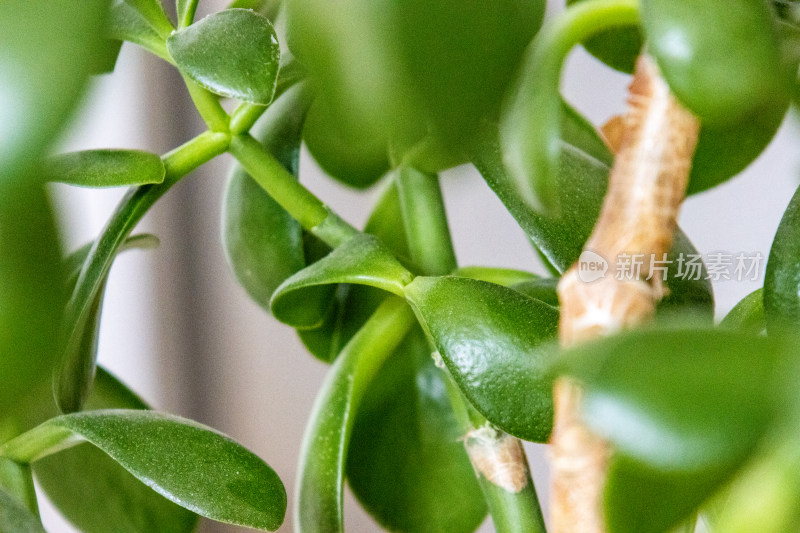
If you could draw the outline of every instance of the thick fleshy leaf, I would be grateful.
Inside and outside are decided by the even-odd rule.
[[[529,297],[539,300],[555,307],[559,307],[559,301],[557,291],[557,285],[559,280],[555,278],[541,278],[521,282],[511,285],[511,288]]]
[[[167,36],[174,30],[173,26],[165,12],[161,0],[117,0],[127,3],[139,13],[163,38]]]
[[[617,70],[627,73],[633,73],[636,59],[640,52],[643,40],[639,29],[628,27],[605,31],[582,43],[586,50],[592,55],[607,65]],[[567,5],[573,4],[584,0],[567,0]]]
[[[165,175],[165,167],[159,155],[137,150],[88,150],[59,155],[52,158],[47,163],[54,180],[59,182],[86,187],[115,187],[159,183],[163,182]]]
[[[279,66],[280,50],[275,32],[268,19],[252,11],[243,9],[230,9],[209,16],[183,29],[173,33],[167,40],[167,49],[183,73],[213,93],[253,103],[268,105],[274,96]]]
[[[324,99],[318,98],[311,107],[303,133],[303,138],[313,158],[328,175],[352,187],[365,188],[374,184],[389,170],[388,143],[385,138],[372,135],[360,130],[352,131],[344,127],[331,113]]]
[[[317,328],[298,330],[298,334],[305,345],[314,355],[326,362],[332,361],[342,348],[374,312],[386,296],[386,292],[370,286],[343,284],[338,286],[334,303],[330,308],[321,326]],[[376,203],[363,231],[375,236],[405,265],[409,256],[408,246],[403,225],[396,222],[401,218],[398,190],[393,180],[388,185]]]
[[[156,29],[145,17],[142,13],[123,0],[115,2],[111,7],[107,34],[110,38],[122,41],[128,41],[139,45],[148,50],[156,53],[165,59],[169,59],[165,46],[165,41]]]
[[[46,533],[38,517],[4,490],[0,486],[0,531],[12,533]]]
[[[222,241],[228,262],[241,285],[254,300],[265,309],[269,310],[269,301],[275,289],[285,280],[306,265],[302,230],[299,224],[258,185],[239,163],[234,163],[223,201],[222,220]],[[275,102],[255,125],[251,133],[260,142],[293,174],[297,174],[301,132],[308,103],[308,94],[302,86],[290,89]]]
[[[87,443],[83,443],[33,463],[38,482],[50,500],[68,520],[85,533],[101,533],[109,531],[168,531],[176,533],[191,532],[196,527],[197,515],[168,500],[137,479],[101,450]],[[147,409],[146,404],[134,393],[102,368],[98,368],[95,384],[86,406],[87,409]]]
[[[532,209],[518,194],[516,188],[504,168],[495,128],[489,128],[484,133],[481,144],[475,152],[473,162],[489,185],[536,246],[553,266],[563,273],[577,260],[596,222],[606,190],[609,169],[602,162],[567,143],[562,143],[560,166],[558,176],[558,192],[561,200],[561,212],[558,218],[543,216]],[[680,272],[680,256],[685,261],[693,257],[698,260],[701,256],[679,228],[674,235],[673,246],[668,258],[668,275],[665,283],[670,293],[661,303],[660,308],[691,307],[709,320],[713,315],[713,292],[703,264],[697,273]]]
[[[109,0],[83,0],[77,3],[67,0],[52,1],[6,0],[0,4],[0,78],[2,85],[0,92],[0,182],[27,174],[65,123],[83,90],[88,76],[102,54],[104,46],[104,20]]]
[[[179,24],[179,27],[185,27],[192,24],[199,0],[176,0],[176,11]]]
[[[91,302],[86,314],[70,328],[70,336],[66,338],[66,343],[63,347],[60,367],[56,375],[58,379],[54,382],[56,402],[62,412],[72,412],[80,410],[90,392],[95,376],[102,309],[108,273],[105,274],[101,286]],[[69,274],[68,290],[72,292],[78,280],[83,266],[94,243],[85,246],[72,254],[67,260],[67,268],[73,267]],[[146,234],[129,237],[119,248],[119,252],[129,249],[148,249],[157,246],[159,242],[155,236]]]
[[[286,509],[286,492],[276,473],[259,458],[229,438],[203,425],[171,415],[139,410],[99,410],[65,415],[52,419],[0,447],[0,454],[21,462],[31,462],[85,440],[99,448],[137,478],[162,495],[185,508],[215,520],[265,530],[275,530],[281,525]]]
[[[559,313],[551,306],[501,286],[472,279],[453,277],[418,277],[405,288],[406,297],[414,309],[421,323],[433,339],[450,372],[464,394],[481,414],[498,427],[515,436],[540,443],[546,441],[552,428],[552,381],[546,370],[549,360],[545,346],[555,336]]]
[[[776,332],[782,329],[795,330],[800,322],[800,255],[800,188],[795,193],[783,215],[771,247],[765,275],[763,302],[767,328],[771,332]]]
[[[763,289],[757,289],[739,301],[720,323],[720,328],[734,329],[755,334],[763,332],[765,328],[765,321],[763,297]]]
[[[376,237],[366,234],[359,234],[337,248],[324,258],[307,267],[288,279],[275,291],[271,303],[272,313],[281,321],[296,327],[313,327],[319,324],[327,309],[328,301],[325,308],[314,309],[302,304],[308,297],[308,291],[323,285],[350,283],[368,285],[399,295],[403,295],[403,288],[414,276],[400,264]]]
[[[729,0],[723,3],[713,0],[696,0],[690,3],[667,0],[642,0],[642,25],[648,41],[648,52],[655,57],[667,82],[677,98],[705,123],[721,125],[736,124],[774,106],[784,108],[789,98],[789,86],[776,22],[769,2],[761,0]]]
[[[64,303],[65,274],[56,227],[50,203],[42,187],[38,185],[18,186],[14,183],[0,181],[0,295],[0,403],[0,434],[7,419],[23,412],[27,407],[28,396],[36,393],[44,384],[49,383],[58,354],[58,326]]]
[[[538,280],[538,276],[528,272],[515,269],[492,267],[467,266],[458,268],[454,275],[488,282],[506,286],[514,286],[521,283]]]
[[[699,330],[670,329],[635,331],[579,346],[566,354],[560,365],[584,384],[583,418],[593,430],[614,444],[616,455],[610,468],[605,500],[611,530],[623,533],[664,531],[680,521],[735,472],[753,450],[772,420],[780,390],[776,385],[777,362],[786,345],[760,337],[718,329]]]
[[[347,477],[349,485],[360,502],[379,523],[389,531],[440,532],[462,532],[475,530],[486,516],[486,504],[461,440],[463,433],[453,414],[447,393],[446,376],[434,365],[427,339],[419,328],[415,328],[387,361],[371,383],[357,412],[347,457]]]
[[[345,347],[331,368],[317,396],[304,436],[301,451],[295,507],[297,529],[306,533],[331,533],[343,531],[343,488],[346,457],[355,414],[370,382],[386,360],[397,348],[414,322],[413,314],[405,303],[395,298],[386,300]]]

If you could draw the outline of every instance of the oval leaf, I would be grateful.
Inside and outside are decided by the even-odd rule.
[[[622,532],[666,531],[688,514],[734,473],[754,449],[772,420],[780,388],[776,386],[777,363],[783,346],[767,339],[718,329],[700,330],[670,329],[631,332],[583,345],[567,352],[562,363],[568,373],[578,378],[584,384],[583,417],[590,428],[614,444],[616,456],[609,472],[606,500],[610,530]]]
[[[325,314],[321,309],[316,312],[301,304],[309,297],[309,290],[324,285],[343,283],[352,283],[372,286],[399,295],[403,295],[403,288],[414,276],[400,264],[376,237],[366,234],[359,234],[337,248],[324,258],[307,267],[288,279],[275,291],[271,303],[272,312],[276,318],[295,327],[314,327]]]
[[[270,103],[275,92],[280,56],[280,50],[275,32],[268,19],[252,11],[243,9],[230,9],[209,16],[183,29],[173,33],[167,40],[167,49],[182,72],[213,93],[253,103],[266,105]]]
[[[159,183],[163,182],[165,175],[165,167],[159,155],[137,150],[89,150],[64,154],[51,158],[47,163],[54,181],[87,187],[109,187],[139,185]]]
[[[498,285],[465,278],[449,277],[417,277],[406,289],[406,296],[424,327],[430,334],[455,381],[477,410],[498,427],[515,436],[531,441],[546,442],[552,427],[552,382],[546,371],[548,362],[544,345],[555,336],[559,314],[555,308]]]
[[[800,322],[800,263],[798,259],[800,255],[800,187],[795,193],[783,215],[771,247],[765,275],[763,302],[767,328],[771,333],[784,329],[795,330]]]
[[[103,533],[109,531],[168,531],[176,533],[188,533],[196,529],[197,515],[173,503],[142,483],[101,450],[87,443],[83,443],[38,461],[33,465],[37,480],[49,499],[64,516],[84,533]],[[92,393],[86,405],[86,409],[147,409],[146,404],[134,393],[102,368],[98,368]]]
[[[227,259],[237,279],[251,297],[263,308],[269,310],[269,301],[276,288],[285,280],[307,264],[303,244],[303,233],[299,224],[266,192],[252,178],[239,163],[234,163],[223,200],[222,219],[222,240]],[[255,125],[252,132],[254,137],[266,147],[290,173],[297,174],[301,132],[309,99],[304,87],[291,88],[275,102]]]
[[[476,477],[460,439],[463,433],[453,413],[448,397],[444,373],[434,365],[429,344],[419,327],[413,329],[371,382],[357,412],[347,456],[347,477],[349,486],[367,511],[387,530],[415,532],[455,532],[474,531],[486,516],[486,504]]]
[[[30,462],[85,440],[99,448],[137,478],[160,494],[185,508],[212,519],[237,525],[272,531],[281,526],[286,508],[286,492],[276,473],[258,457],[227,437],[205,426],[176,416],[148,411],[126,410],[99,410],[60,416],[50,420],[0,447],[0,453],[20,462]]]

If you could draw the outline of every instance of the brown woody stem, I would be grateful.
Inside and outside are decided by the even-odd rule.
[[[640,324],[652,316],[656,303],[664,294],[661,273],[651,272],[649,258],[659,260],[669,251],[680,205],[684,196],[699,129],[698,120],[675,100],[652,59],[644,54],[639,58],[634,78],[629,90],[628,110],[623,119],[619,144],[599,220],[583,252],[597,254],[609,264],[604,277],[588,282],[582,281],[577,264],[567,271],[557,287],[561,304],[560,339],[565,347]],[[602,509],[602,493],[609,450],[608,444],[587,429],[580,419],[581,386],[568,378],[560,378],[555,385],[555,420],[551,443],[551,458],[553,473],[552,523],[554,532],[600,533],[605,530]],[[646,258],[636,269],[627,268],[626,262],[633,257]]]

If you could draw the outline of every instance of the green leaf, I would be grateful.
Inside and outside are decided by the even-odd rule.
[[[766,269],[764,285],[763,302],[767,328],[769,332],[778,332],[782,330],[795,331],[800,323],[800,263],[797,259],[800,255],[800,187],[790,201],[783,215],[771,247]]]
[[[406,296],[423,326],[431,336],[447,367],[464,394],[481,414],[498,427],[515,436],[540,443],[546,441],[552,428],[552,381],[546,370],[548,362],[545,344],[556,335],[558,312],[553,307],[498,285],[465,278],[451,277],[417,277],[405,290]]]
[[[174,32],[167,40],[167,49],[183,73],[213,93],[253,103],[266,105],[270,103],[275,91],[280,59],[280,50],[275,32],[268,19],[250,10],[230,9],[208,16],[186,28]]]
[[[38,517],[0,487],[0,531],[6,531],[10,533],[46,533]]]
[[[370,382],[386,360],[397,348],[414,322],[413,314],[405,303],[395,298],[386,300],[345,347],[331,368],[318,394],[304,435],[301,449],[296,502],[296,529],[305,533],[331,533],[343,531],[343,483],[347,452],[355,414]]]
[[[173,27],[162,6],[161,0],[119,0],[128,4],[133,8],[140,13],[143,18],[155,29],[163,40],[173,32]]]
[[[542,215],[534,210],[520,197],[514,184],[505,169],[497,139],[497,127],[488,127],[474,153],[473,162],[489,185],[534,244],[549,262],[562,273],[576,262],[595,224],[601,208],[607,185],[609,168],[598,159],[588,156],[584,152],[565,142],[561,143],[561,154],[557,188],[561,204],[560,216],[556,218]],[[697,276],[678,276],[678,259],[682,253],[684,259],[700,255],[679,227],[674,235],[673,246],[668,258],[669,263],[666,284],[670,294],[660,303],[659,309],[673,309],[691,308],[709,321],[713,316],[713,292],[704,265]]]
[[[81,409],[90,392],[95,376],[101,317],[106,283],[108,276],[107,271],[101,281],[100,288],[93,297],[84,315],[75,323],[69,325],[69,335],[63,348],[60,365],[54,382],[56,403],[62,412],[74,412]],[[85,263],[96,243],[92,243],[81,248],[69,257],[66,263],[73,266],[69,283],[68,290],[73,292],[78,282]],[[149,249],[158,245],[157,237],[147,234],[129,237],[120,247],[118,252],[135,248]]]
[[[2,380],[0,387],[0,425],[16,415],[24,413],[28,408],[27,402],[44,384],[49,383],[58,354],[58,327],[64,303],[65,272],[61,257],[60,245],[51,205],[42,186],[35,184],[19,186],[14,182],[0,182],[0,288],[0,376]]]
[[[269,301],[276,288],[285,280],[307,264],[303,246],[303,233],[299,224],[258,185],[239,163],[234,163],[223,200],[222,219],[222,240],[227,260],[237,279],[250,296],[263,308],[269,310]],[[275,102],[255,125],[252,133],[281,163],[290,173],[297,174],[300,143],[300,135],[309,101],[307,90],[301,86],[290,89]]]
[[[403,295],[403,289],[414,276],[400,264],[376,237],[366,234],[359,234],[334,250],[329,255],[304,269],[285,281],[274,293],[271,303],[272,312],[276,318],[295,327],[314,327],[325,314],[329,300],[323,299],[326,307],[302,305],[314,296],[309,296],[311,290],[318,291],[319,286],[342,283],[351,283],[369,285],[399,295]]]
[[[735,329],[755,334],[761,333],[765,328],[765,321],[763,297],[763,287],[752,292],[737,303],[734,307],[724,318],[720,324],[720,328]]]
[[[464,435],[450,407],[444,373],[434,365],[429,344],[419,327],[412,330],[371,382],[357,412],[347,456],[347,475],[348,483],[359,501],[385,529],[392,531],[435,532],[462,532],[475,530],[486,516],[486,506],[477,480],[460,438]]]
[[[511,288],[531,298],[534,298],[555,307],[559,307],[559,301],[557,291],[557,285],[559,280],[555,278],[541,278],[521,282],[511,285]]]
[[[671,329],[634,331],[582,345],[567,352],[562,361],[562,368],[582,382],[584,387],[583,417],[589,427],[614,445],[615,455],[610,467],[605,499],[610,530],[621,533],[666,531],[685,517],[731,476],[753,451],[771,422],[777,406],[777,363],[786,346],[765,338],[718,329]]]
[[[670,0],[642,0],[642,25],[648,41],[648,52],[655,57],[667,82],[677,98],[706,124],[727,125],[740,123],[775,106],[784,109],[789,99],[789,83],[781,49],[782,45],[773,12],[768,2],[761,0],[729,0],[722,3],[715,0],[695,0],[691,2],[677,2]]]
[[[150,184],[163,182],[166,172],[160,156],[147,152],[136,150],[91,150],[68,153],[56,156],[50,159],[47,164],[55,181],[86,187],[112,187]]]
[[[166,51],[165,40],[160,36],[158,31],[151,25],[141,12],[123,0],[113,4],[110,10],[109,25],[107,33],[108,37],[121,41],[128,41],[136,44],[168,61],[172,61]]]
[[[460,277],[464,277],[479,280],[506,286],[511,286],[530,281],[534,281],[538,279],[536,275],[528,272],[515,269],[492,267],[469,266],[458,268],[454,274]]]
[[[103,24],[108,4],[108,0],[83,0],[77,3],[69,0],[48,1],[6,0],[0,4],[0,78],[2,85],[0,92],[0,181],[23,179],[61,130],[79,99],[91,70],[97,63],[104,50]]]
[[[21,462],[31,462],[85,440],[99,448],[137,478],[165,497],[185,508],[212,519],[228,523],[265,530],[275,530],[281,525],[286,508],[286,493],[280,480],[273,470],[259,458],[229,438],[203,425],[171,415],[139,410],[99,410],[60,416],[50,420],[0,447],[0,454]]]
[[[575,147],[610,167],[613,163],[614,157],[605,141],[601,137],[597,129],[588,120],[575,109],[562,99],[561,132],[561,138],[567,143]]]
[[[168,531],[177,533],[194,531],[197,520],[197,515],[171,502],[142,483],[101,450],[87,443],[83,443],[54,455],[46,457],[34,463],[34,469],[38,482],[50,500],[68,520],[85,533],[100,533],[110,531]],[[92,393],[86,405],[86,409],[147,409],[146,404],[134,393],[102,368],[98,368]]]
[[[323,98],[317,98],[309,111],[308,118],[303,133],[303,138],[313,158],[326,174],[347,185],[357,188],[367,188],[379,180],[390,169],[388,141],[383,136],[370,135],[366,130],[350,130],[332,114]]]

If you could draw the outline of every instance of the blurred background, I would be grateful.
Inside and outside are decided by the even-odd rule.
[[[224,155],[185,178],[160,201],[135,232],[152,232],[162,240],[156,251],[134,251],[122,254],[114,264],[107,288],[100,340],[99,361],[158,409],[192,418],[228,434],[265,459],[279,474],[289,492],[290,508],[281,531],[291,531],[296,464],[305,423],[327,367],[307,353],[291,328],[279,324],[247,297],[228,269],[220,242],[220,204],[231,158]],[[679,221],[701,253],[762,254],[763,258],[757,281],[716,281],[717,316],[724,315],[741,297],[761,286],[770,243],[784,209],[800,180],[800,127],[795,113],[789,116],[769,149],[738,178],[686,201]],[[127,43],[123,48],[114,74],[97,77],[60,148],[66,150],[113,147],[142,149],[162,154],[204,130],[177,72],[162,61]],[[545,272],[524,235],[474,169],[464,165],[441,175],[457,257],[461,265],[484,264]],[[628,77],[604,67],[579,49],[571,55],[562,85],[564,96],[597,126],[623,110]],[[97,237],[124,191],[80,189],[57,185],[53,190],[69,251]],[[315,193],[352,224],[361,227],[381,186],[362,194],[326,179],[305,151],[301,156],[301,180]],[[540,498],[546,506],[548,487],[545,446],[528,445],[528,453]],[[380,530],[347,496],[346,529],[355,533]],[[74,531],[46,505],[43,512],[47,530],[56,533]],[[198,17],[225,7],[226,2],[202,1]],[[238,531],[232,527],[203,522],[201,532]],[[559,9],[562,2],[551,2],[550,13]],[[487,520],[481,531],[494,530]]]

